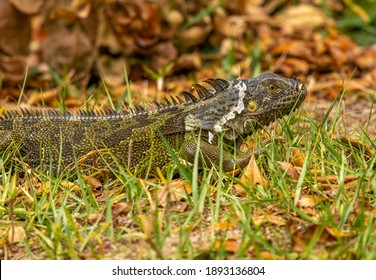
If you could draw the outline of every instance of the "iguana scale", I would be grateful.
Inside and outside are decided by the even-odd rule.
[[[260,127],[267,125],[276,119],[291,112],[295,108],[299,107],[305,98],[307,92],[303,83],[296,79],[289,79],[270,73],[262,73],[258,77],[231,81],[219,79],[209,79],[204,81],[212,87],[208,88],[198,84],[193,85],[200,97],[198,98],[188,92],[183,92],[185,102],[180,97],[172,98],[164,104],[156,103],[151,109],[140,106],[118,113],[112,110],[67,112],[45,109],[13,111],[4,113],[0,123],[0,153],[13,146],[18,146],[18,153],[28,165],[34,168],[39,166],[48,170],[51,166],[55,170],[73,166],[77,162],[89,166],[102,168],[102,167],[120,164],[125,170],[140,174],[155,173],[157,167],[162,168],[172,162],[171,156],[162,140],[161,133],[179,157],[192,163],[198,144],[205,163],[218,165],[221,157],[218,143],[222,134],[224,141],[230,144],[237,143]],[[234,158],[231,153],[223,152],[223,169],[228,172],[236,167],[245,167],[253,152]],[[196,139],[200,134],[200,140]]]

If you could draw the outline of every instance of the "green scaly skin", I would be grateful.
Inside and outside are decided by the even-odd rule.
[[[237,144],[257,129],[266,125],[278,118],[289,113],[303,102],[307,92],[305,86],[299,80],[286,78],[270,73],[264,73],[255,78],[241,80],[227,81],[220,79],[209,79],[205,81],[213,88],[206,88],[200,85],[193,85],[200,96],[196,98],[188,92],[183,92],[185,102],[178,98],[172,98],[163,105],[156,103],[152,110],[137,106],[132,110],[117,113],[111,110],[96,112],[61,112],[53,110],[40,110],[5,113],[0,123],[0,153],[16,145],[23,160],[33,168],[40,167],[48,171],[51,165],[55,172],[59,166],[63,168],[74,167],[76,162],[83,166],[87,166],[101,168],[120,164],[123,168],[139,175],[154,174],[157,168],[162,168],[171,163],[172,159],[160,136],[159,131],[179,156],[192,164],[199,141],[203,162],[200,164],[219,165],[220,157],[219,139],[223,136],[224,141],[231,145]],[[238,167],[245,167],[252,155],[251,151],[235,159],[230,153],[223,152],[223,171],[230,171]],[[200,135],[200,140],[196,139]]]

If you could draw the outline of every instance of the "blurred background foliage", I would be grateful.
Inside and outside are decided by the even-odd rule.
[[[23,97],[29,106],[40,105],[42,98],[45,106],[54,106],[53,102],[65,87],[64,98],[75,97],[65,103],[70,107],[82,106],[88,96],[86,92],[104,82],[111,93],[123,92],[126,82],[125,75],[133,82],[141,81],[137,87],[165,93],[178,90],[185,80],[201,80],[211,76],[228,78],[253,76],[262,71],[271,71],[291,77],[297,76],[307,83],[311,93],[330,98],[335,97],[342,82],[352,76],[352,82],[348,87],[349,91],[361,91],[372,95],[376,86],[376,0],[306,0],[298,1],[276,0],[213,0],[209,1],[195,0],[162,0],[158,1],[136,0],[34,0],[0,0],[0,75],[1,87],[0,104],[6,107],[20,99],[20,88],[26,93]],[[42,90],[43,96],[38,95]]]

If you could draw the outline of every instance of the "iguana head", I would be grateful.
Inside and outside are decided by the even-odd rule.
[[[305,98],[307,93],[305,85],[296,79],[285,78],[275,74],[269,73],[263,73],[255,78],[227,82],[223,80],[208,80],[207,82],[215,88],[216,92],[211,94],[210,98],[197,102],[195,108],[190,111],[185,119],[185,126],[187,131],[190,130],[201,129],[209,132],[209,138],[212,133],[225,132],[224,137],[229,140],[250,134],[257,128],[268,124],[272,121],[291,112],[293,109],[298,108]]]

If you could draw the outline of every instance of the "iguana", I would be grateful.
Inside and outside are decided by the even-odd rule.
[[[179,97],[167,99],[162,103],[157,102],[149,108],[137,105],[132,109],[128,109],[118,113],[113,110],[65,112],[45,109],[13,111],[4,113],[0,121],[0,153],[13,146],[18,146],[18,155],[33,168],[40,166],[48,171],[51,166],[54,171],[72,166],[77,162],[83,165],[101,168],[107,166],[121,165],[125,170],[142,175],[155,173],[157,167],[162,168],[172,162],[172,158],[162,139],[166,140],[180,158],[192,163],[198,146],[201,152],[202,163],[219,165],[221,154],[218,144],[222,135],[225,142],[231,145],[238,143],[257,129],[266,125],[278,118],[289,113],[303,102],[307,93],[305,85],[297,79],[288,79],[272,73],[263,73],[255,78],[233,80],[207,79],[205,82],[212,87],[207,88],[199,84],[193,85],[200,97],[195,97],[191,92],[183,92],[184,101]],[[222,154],[222,168],[226,171],[230,171],[237,167],[245,167],[252,155],[251,151],[235,159],[229,151]],[[200,134],[200,140],[196,139]]]

